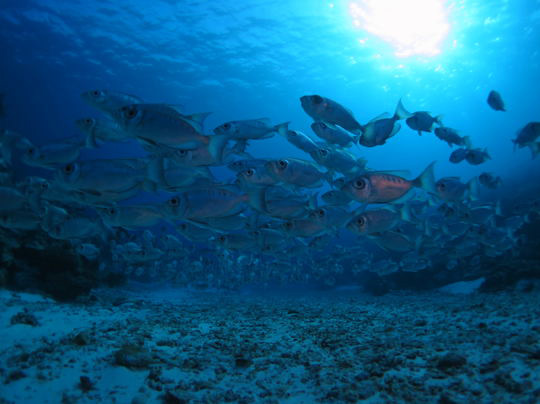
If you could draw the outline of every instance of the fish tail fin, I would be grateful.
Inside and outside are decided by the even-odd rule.
[[[228,140],[227,136],[223,135],[215,135],[210,137],[208,148],[210,155],[219,163],[223,162],[224,155],[224,151]],[[235,146],[241,147],[241,152],[243,152],[246,146],[246,141],[242,144],[239,140]],[[241,143],[239,146],[238,143]]]
[[[533,143],[529,146],[531,151],[532,157],[533,159],[537,159],[536,158],[540,152],[540,143]]]
[[[148,181],[155,184],[166,185],[166,180],[164,172],[165,172],[164,167],[164,157],[156,157],[151,159],[150,159],[147,165],[146,169],[147,173]],[[142,187],[146,189],[147,184],[145,183]]]
[[[266,193],[266,188],[262,187],[255,187],[247,190],[248,200],[248,204],[254,209],[259,212],[266,213],[266,201],[265,197]]]
[[[434,169],[435,161],[428,165],[425,169],[417,178],[412,181],[414,187],[418,187],[423,189],[427,192],[431,194],[436,194],[436,186],[435,182]]]
[[[464,136],[463,139],[465,148],[470,149],[472,148],[472,144],[470,136]]]
[[[274,127],[274,131],[279,133],[280,134],[284,135],[283,134],[282,132],[284,132],[284,134],[286,134],[288,130],[288,126],[290,123],[290,121],[288,121],[275,125]]]
[[[318,193],[314,193],[309,197],[308,204],[308,209],[313,210],[311,209],[316,209],[318,205]]]
[[[411,116],[410,112],[407,111],[403,105],[401,98],[400,98],[396,107],[396,109],[394,115],[394,120],[401,120],[406,119]]]
[[[274,127],[274,128],[278,134],[284,137],[288,136],[287,135],[288,129],[289,131],[288,126],[290,122],[284,122],[286,123],[279,124]]]
[[[412,218],[411,212],[410,209],[409,204],[405,203],[399,210],[400,215],[402,220],[404,221],[411,222]]]
[[[478,192],[479,194],[478,183],[478,179],[474,176],[467,184],[468,195],[467,196],[470,201],[474,201],[479,199]]]
[[[85,147],[88,148],[97,148],[98,146],[97,140],[95,135],[92,130],[92,133],[88,134],[85,140]]]

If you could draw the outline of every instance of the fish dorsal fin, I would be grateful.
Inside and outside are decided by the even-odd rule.
[[[175,111],[183,116],[183,114],[184,106],[180,104],[166,104],[166,106]]]
[[[204,120],[213,112],[201,112],[203,113],[198,113],[187,115],[182,115],[182,118],[190,123],[193,127],[198,133],[202,133],[203,131],[203,124]]]
[[[409,170],[403,170],[405,169],[401,170],[386,170],[374,171],[370,171],[369,174],[384,174],[397,176],[404,177],[410,176],[410,174],[411,174]]]
[[[373,123],[377,121],[382,119],[386,119],[391,117],[389,113],[387,112],[385,112],[375,117],[368,122],[368,124]]]

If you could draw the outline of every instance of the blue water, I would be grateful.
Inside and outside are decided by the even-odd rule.
[[[396,57],[392,46],[354,26],[347,1],[239,1],[233,2],[115,1],[3,1],[0,13],[0,37],[2,60],[0,67],[0,89],[6,96],[6,113],[1,124],[41,144],[79,133],[73,122],[80,117],[100,115],[80,98],[81,92],[93,89],[108,89],[137,95],[147,102],[181,104],[187,112],[211,111],[204,128],[208,131],[226,121],[269,116],[273,122],[291,121],[290,128],[310,133],[311,120],[300,107],[299,97],[308,94],[322,94],[353,110],[357,119],[364,123],[383,112],[392,112],[400,97],[409,111],[425,110],[443,117],[444,124],[471,137],[475,147],[487,148],[492,158],[481,166],[455,165],[448,161],[451,148],[429,133],[420,137],[406,126],[382,147],[353,149],[355,154],[368,160],[370,168],[378,170],[407,170],[411,179],[436,159],[436,177],[457,176],[464,182],[486,170],[502,177],[503,185],[497,192],[486,192],[486,200],[509,197],[533,198],[540,160],[533,160],[527,149],[515,150],[511,141],[525,124],[538,118],[538,99],[540,77],[538,44],[540,4],[529,1],[448,1],[450,30],[437,56]],[[251,141],[248,150],[254,157],[308,157],[278,136],[263,141]],[[146,155],[141,147],[136,142],[125,144],[106,144],[97,149],[83,149],[80,159],[135,157]],[[486,103],[487,94],[493,89],[500,91],[506,104],[507,112],[494,112]],[[48,175],[45,171],[14,163],[19,180],[29,174]],[[226,180],[232,178],[232,172],[219,167],[212,169],[217,177]],[[167,198],[144,194],[134,201],[162,201]],[[359,43],[360,38],[369,38],[364,46]]]

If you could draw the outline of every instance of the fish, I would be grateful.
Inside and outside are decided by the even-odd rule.
[[[321,121],[330,124],[339,126],[344,129],[353,133],[360,134],[363,132],[363,127],[355,118],[351,111],[338,103],[328,98],[317,95],[307,95],[300,97],[301,105],[305,112],[316,121]]]
[[[90,243],[79,243],[76,248],[76,252],[80,255],[84,256],[87,259],[92,261],[97,259],[99,256],[101,252],[99,248],[95,245]]]
[[[391,230],[377,235],[371,235],[370,239],[373,240],[381,249],[397,252],[407,252],[413,250],[418,249],[421,238],[415,240],[403,233],[396,231]]]
[[[314,152],[319,148],[318,144],[307,135],[299,131],[291,130],[287,130],[284,135],[288,141],[290,143],[301,150],[309,154]]]
[[[164,104],[132,104],[115,111],[114,118],[121,128],[142,143],[152,146],[167,146],[188,149],[192,149],[210,144],[213,138],[202,134],[203,129],[202,125],[209,112],[186,115],[182,114],[172,107]]]
[[[460,148],[455,150],[450,154],[449,161],[455,164],[459,163],[465,160],[467,156],[468,150],[469,149],[464,148]]]
[[[322,224],[329,230],[337,231],[339,229],[345,226],[345,224],[349,221],[350,217],[349,211],[341,207],[333,206],[322,206],[315,209],[310,212],[308,219]]]
[[[171,198],[162,206],[165,216],[171,219],[202,219],[212,217],[220,217],[237,215],[247,208],[246,204],[249,199],[249,194],[240,193],[235,187],[231,187],[221,186],[222,187],[202,188],[185,191]]]
[[[482,149],[468,149],[465,158],[468,163],[472,165],[478,165],[483,163],[491,159],[491,158],[486,149],[480,150]]]
[[[105,240],[107,234],[106,230],[100,220],[97,220],[85,217],[68,217],[67,219],[56,225],[48,230],[48,234],[53,238],[61,240],[86,239],[98,236]]]
[[[310,155],[316,163],[326,168],[330,172],[336,171],[345,174],[357,174],[365,171],[366,160],[361,158],[357,158],[352,154],[346,150],[340,149],[325,145],[322,145],[318,147],[316,151],[310,153]]]
[[[511,141],[514,143],[514,149],[516,146],[520,148],[529,147],[531,151],[533,159],[540,153],[540,147],[537,141],[540,136],[540,122],[528,122],[523,128],[518,131],[516,138]]]
[[[259,188],[252,192],[249,201],[249,205],[258,212],[263,213],[271,217],[287,219],[306,217],[310,211],[316,207],[316,202],[317,194],[309,195],[304,195],[293,192],[285,188],[278,186],[270,186],[265,188]]]
[[[135,229],[139,227],[148,227],[153,226],[161,222],[164,218],[162,213],[156,206],[148,205],[126,205],[121,206],[113,206],[106,208],[95,208],[99,213],[104,224],[109,227],[122,227],[128,229]]]
[[[240,185],[244,188],[257,187],[264,187],[272,185],[276,185],[280,182],[276,177],[270,174],[265,166],[254,168],[249,168],[236,174]]]
[[[242,172],[250,168],[254,168],[263,167],[270,160],[266,159],[245,159],[241,160],[237,160],[230,163],[227,166],[229,169],[237,173]]]
[[[478,181],[476,178],[472,178],[468,183],[462,183],[458,177],[445,177],[438,180],[436,183],[437,196],[441,199],[448,202],[453,202],[462,201],[467,199],[472,200],[478,199],[478,188],[477,190]]]
[[[487,100],[488,105],[494,110],[497,111],[506,111],[505,107],[504,102],[501,96],[497,91],[493,90],[489,93]]]
[[[240,250],[249,250],[257,247],[257,241],[252,235],[245,233],[232,233],[228,234],[222,234],[216,237],[215,240],[219,246],[227,249]]]
[[[414,188],[420,188],[431,194],[436,194],[436,189],[433,170],[434,162],[427,166],[425,170],[415,179],[411,180],[407,180],[399,176],[382,172],[369,172],[353,178],[345,183],[341,189],[356,201],[369,204],[374,203],[391,203],[400,200]]]
[[[283,133],[287,131],[289,122],[286,122],[275,125],[272,124],[269,118],[257,118],[259,119],[254,119],[234,121],[230,121],[220,125],[213,130],[216,135],[224,135],[231,139],[241,140],[256,139],[266,139],[273,136],[277,132]]]
[[[320,236],[326,234],[328,230],[324,222],[320,221],[316,221],[311,219],[293,219],[289,220],[282,224],[281,229],[287,237],[301,237],[303,238]]]
[[[325,204],[333,206],[333,205],[337,206],[341,206],[348,205],[352,200],[350,196],[344,192],[339,190],[331,190],[321,195],[321,199],[325,202]]]
[[[33,145],[29,140],[25,140],[24,144],[26,146],[21,157],[22,162],[29,166],[50,169],[55,169],[63,165],[73,162],[79,158],[81,150],[86,146],[86,142],[84,138],[76,137],[61,139],[57,141],[39,146]]]
[[[441,116],[432,117],[430,113],[425,111],[418,111],[410,115],[406,120],[406,124],[413,130],[417,131],[420,136],[422,135],[422,132],[432,132],[435,125],[443,126]]]
[[[393,116],[389,118],[382,116],[376,117],[364,126],[363,132],[358,141],[358,143],[366,147],[372,147],[384,145],[388,139],[396,135],[401,128],[401,124],[396,121],[409,118],[411,114],[407,111],[405,109],[400,99],[399,100]]]
[[[190,222],[181,222],[176,227],[177,231],[184,237],[189,240],[193,242],[205,242],[211,239],[215,236],[216,232],[213,230],[205,226],[201,226]]]
[[[480,174],[478,178],[480,183],[481,184],[487,188],[492,189],[496,189],[502,182],[501,178],[499,176],[495,176],[490,173],[484,172]]]
[[[210,186],[216,182],[214,177],[207,167],[193,167],[179,163],[175,159],[167,157],[154,157],[149,160],[147,167],[147,178],[159,188],[170,192],[174,192],[184,188],[195,186]]]
[[[77,127],[87,136],[85,142],[86,147],[91,148],[95,148],[99,146],[99,142],[124,142],[130,140],[132,137],[120,127],[118,123],[110,119],[82,118],[75,121]]]
[[[441,126],[434,129],[434,134],[440,139],[446,142],[451,148],[453,145],[462,146],[467,149],[470,149],[472,146],[471,141],[469,136],[463,136],[463,137],[458,134],[457,130],[447,127]]]
[[[390,230],[394,228],[402,221],[402,217],[400,213],[394,209],[386,208],[367,210],[353,217],[347,224],[347,229],[358,235],[367,235],[375,233],[382,233]]]
[[[353,144],[358,143],[358,139],[359,135],[355,135],[348,131],[338,125],[334,125],[320,121],[316,121],[311,124],[311,127],[314,133],[321,139],[325,141],[330,144],[342,147],[349,147]]]
[[[23,230],[27,231],[32,230],[36,230],[40,228],[41,220],[41,216],[37,213],[31,210],[26,209],[24,210],[20,210],[12,211],[7,214],[0,214],[0,227],[1,227],[13,230]],[[0,212],[2,212],[1,208]]]
[[[293,158],[286,159],[272,160],[264,164],[267,171],[278,180],[286,184],[293,185],[299,187],[312,188],[316,188],[321,186],[324,180],[328,179],[328,174],[322,171],[312,162],[305,160]]]
[[[25,195],[18,190],[12,187],[4,186],[0,186],[0,214],[9,213],[20,210],[27,202]]]
[[[62,188],[81,191],[86,193],[98,195],[105,192],[116,193],[128,191],[134,188],[156,189],[155,185],[150,182],[147,177],[148,171],[147,167],[148,163],[143,159],[98,159],[94,160],[79,161],[67,164],[56,171],[55,179]]]
[[[133,104],[142,104],[143,100],[136,96],[130,94],[105,90],[91,90],[82,93],[81,98],[91,106],[108,115],[112,116],[120,109],[125,106]]]

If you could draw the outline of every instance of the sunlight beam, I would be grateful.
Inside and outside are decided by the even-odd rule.
[[[445,0],[359,0],[349,3],[349,11],[355,26],[372,34],[391,44],[394,48],[397,57],[407,57],[415,55],[432,56],[441,53],[441,45],[451,29],[448,19],[448,8]]]

